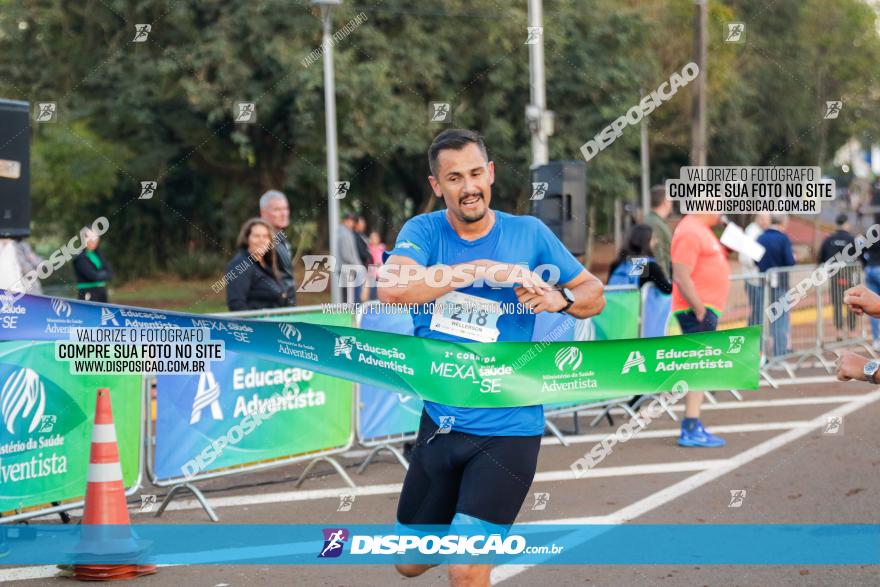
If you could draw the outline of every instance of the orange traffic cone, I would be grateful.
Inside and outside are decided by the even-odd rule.
[[[84,512],[80,542],[74,551],[77,560],[87,560],[89,564],[75,564],[73,575],[75,579],[98,581],[127,579],[156,572],[156,565],[131,564],[132,560],[146,551],[150,543],[138,540],[131,530],[129,513],[127,507],[111,406],[109,389],[102,388],[97,391],[96,415],[93,429]]]

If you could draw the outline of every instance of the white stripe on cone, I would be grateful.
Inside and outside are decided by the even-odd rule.
[[[90,463],[88,471],[88,482],[109,482],[122,480],[122,474],[120,465],[117,461],[113,463],[105,463],[101,464],[95,463]]]
[[[97,424],[93,426],[92,439],[92,443],[101,443],[116,442],[117,438],[116,439],[115,426],[112,424]]]

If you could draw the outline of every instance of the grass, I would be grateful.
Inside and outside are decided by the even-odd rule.
[[[215,313],[228,311],[226,304],[225,289],[215,293],[211,286],[216,282],[215,278],[183,280],[173,275],[163,275],[158,277],[133,280],[110,290],[110,302],[123,305],[159,309],[173,310],[191,313]],[[329,294],[315,294],[299,293],[297,296],[298,306],[313,305],[329,302]]]

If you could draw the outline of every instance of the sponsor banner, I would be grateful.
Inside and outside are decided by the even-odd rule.
[[[154,471],[158,480],[188,477],[205,472],[309,452],[321,451],[347,445],[352,433],[352,383],[283,362],[271,361],[245,353],[228,353],[225,361],[213,363],[209,371],[194,375],[157,375],[157,409]],[[351,326],[352,315],[314,312],[270,317],[274,321],[294,318],[299,321]]]
[[[103,307],[114,313],[133,312],[146,316],[139,321],[159,327],[209,327],[214,340],[222,340],[228,353],[240,353],[362,383],[384,387],[400,393],[414,393],[426,400],[461,407],[510,407],[603,399],[634,394],[670,391],[679,380],[694,391],[724,389],[758,389],[759,379],[759,357],[760,327],[754,327],[659,338],[577,342],[535,343],[531,342],[457,343],[345,327],[297,322],[286,323],[240,320],[103,305],[63,300],[70,309],[70,318],[81,316],[83,321],[98,319]],[[19,323],[18,329],[0,331],[0,340],[17,338],[51,340],[61,336],[46,330],[44,321],[53,315],[53,298],[26,295],[20,302],[28,313],[28,319]]]
[[[639,320],[641,305],[641,295],[638,289],[617,291],[612,290],[606,292],[606,306],[600,314],[592,318],[595,334],[593,340],[606,340],[635,339],[639,338]]]
[[[106,387],[110,392],[125,487],[133,486],[138,477],[141,434],[142,382],[140,375],[71,376],[65,364],[54,360],[54,344],[47,342],[0,342],[0,475],[0,513],[83,497],[85,493],[97,388]]]
[[[371,440],[416,433],[419,426],[423,403],[421,399],[415,395],[396,393],[392,390],[368,384],[361,384],[359,388],[358,417],[358,429],[359,440],[368,442]],[[411,316],[407,313],[382,311],[386,306],[377,304],[368,306],[361,318],[360,328],[367,330],[412,335],[413,327]]]
[[[303,565],[424,563],[602,565],[880,565],[880,526],[868,524],[663,524],[597,525],[515,524],[505,531],[494,532],[478,527],[368,525],[336,523],[319,525],[189,524],[145,524],[132,526],[137,537],[152,546],[148,551],[129,555],[114,555],[114,564],[263,564]],[[0,527],[0,543],[5,546],[4,565],[50,565],[94,562],[87,556],[73,554],[82,538],[94,542],[102,530],[78,525],[43,524]]]

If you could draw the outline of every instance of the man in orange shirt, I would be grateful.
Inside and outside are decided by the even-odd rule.
[[[680,221],[673,235],[671,246],[671,257],[673,272],[672,311],[676,316],[683,334],[716,330],[719,316],[726,306],[729,287],[729,268],[726,252],[710,228],[719,222],[720,215],[690,214]],[[691,392],[686,395],[685,403],[686,407],[678,445],[690,447],[719,447],[725,445],[725,440],[705,430],[699,418],[704,396],[703,392]]]

